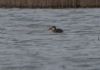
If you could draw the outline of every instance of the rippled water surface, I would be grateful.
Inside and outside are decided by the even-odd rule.
[[[100,9],[0,9],[0,70],[100,70],[100,42],[99,38],[100,32]],[[64,33],[58,34],[60,33],[56,33],[48,32],[48,28],[52,25],[56,25],[58,28],[62,28],[64,31]]]

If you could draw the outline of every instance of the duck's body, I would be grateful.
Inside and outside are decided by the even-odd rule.
[[[57,26],[53,26],[49,28],[50,33],[51,32],[58,33],[62,33],[64,31],[61,29],[55,27]]]

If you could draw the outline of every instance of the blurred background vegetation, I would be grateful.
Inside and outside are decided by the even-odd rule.
[[[12,7],[19,8],[80,8],[81,7],[83,8],[90,7],[88,8],[93,7],[100,7],[100,0],[0,0],[0,7],[7,8],[14,8]]]

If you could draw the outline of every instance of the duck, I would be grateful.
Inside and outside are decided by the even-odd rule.
[[[62,29],[58,28],[55,27],[57,26],[51,26],[48,30],[51,32],[58,33],[62,33],[64,31]]]

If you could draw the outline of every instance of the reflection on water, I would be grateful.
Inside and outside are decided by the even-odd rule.
[[[0,9],[0,69],[3,70],[100,70],[100,52],[99,54],[100,48],[100,42],[98,39],[100,32],[100,23],[99,25],[100,19],[100,9],[52,9],[54,10],[50,9]],[[61,34],[57,33],[52,33],[47,31],[50,25],[56,25],[56,26],[61,28],[64,29],[64,33]]]

